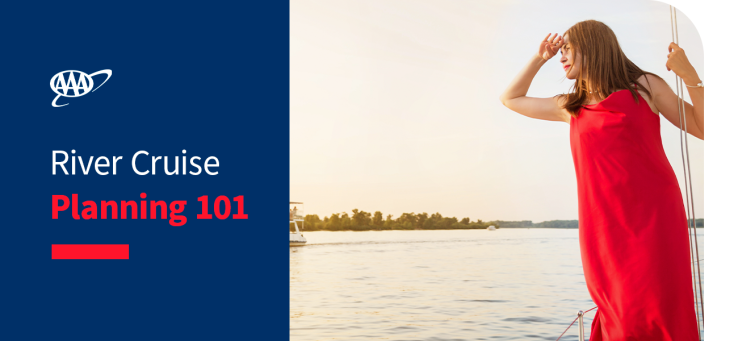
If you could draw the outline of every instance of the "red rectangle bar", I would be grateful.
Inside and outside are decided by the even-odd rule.
[[[129,259],[129,244],[52,244],[51,253],[51,258],[54,259]]]

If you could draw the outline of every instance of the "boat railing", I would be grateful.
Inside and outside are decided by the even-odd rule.
[[[557,339],[556,341],[559,341],[564,335],[573,325],[574,323],[579,322],[578,325],[578,336],[579,336],[578,340],[580,341],[584,341],[585,336],[584,329],[584,324],[583,317],[584,319],[584,314],[597,308],[596,306],[586,311],[578,311],[577,316],[574,320]]]
[[[290,221],[299,220],[301,221],[304,220],[304,214],[303,210],[290,210]]]
[[[303,221],[304,219],[304,217],[303,216],[298,214],[299,215],[291,215],[291,220],[294,221]]]

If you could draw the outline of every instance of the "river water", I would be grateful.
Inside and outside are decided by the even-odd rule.
[[[576,317],[576,312],[594,307],[585,285],[578,245],[578,229],[501,229],[496,231],[479,230],[331,232],[305,232],[309,245],[290,248],[290,336],[291,341],[348,340],[555,340]],[[561,340],[577,340],[576,323]],[[588,339],[590,323],[595,311],[585,314],[585,328]],[[697,229],[701,255],[703,229]]]

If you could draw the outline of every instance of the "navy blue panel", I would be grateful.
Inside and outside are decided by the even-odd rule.
[[[92,2],[55,1],[46,3],[4,2],[0,5],[2,36],[1,109],[2,117],[2,199],[0,227],[1,301],[0,340],[38,339],[101,340],[121,339],[218,340],[230,339],[288,340],[288,257],[285,225],[289,188],[289,2],[279,1],[218,3],[214,2]],[[80,201],[137,200],[144,191],[148,200],[186,200],[186,224],[174,227],[165,219],[74,220],[69,209],[52,220],[52,195],[79,195]],[[136,175],[130,161],[139,149],[150,153],[137,164],[150,168],[151,156],[194,156],[219,158],[218,175],[165,175],[161,159],[156,175]],[[57,99],[61,107],[51,107],[56,94],[49,85],[52,77],[63,70],[78,70],[88,74],[109,68],[113,74],[103,86],[80,97]],[[82,174],[78,163],[75,175],[52,175],[52,150],[74,151],[87,162],[90,156],[123,156],[114,175]],[[51,244],[130,244],[130,260],[51,260]],[[244,196],[247,220],[197,220],[201,207],[197,197],[209,195],[211,209],[216,196]],[[96,87],[107,76],[93,76]]]

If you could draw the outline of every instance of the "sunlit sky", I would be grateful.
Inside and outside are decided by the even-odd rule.
[[[626,55],[641,68],[658,74],[674,87],[674,74],[665,68],[671,34],[668,4],[651,1],[566,1],[370,0],[302,0],[291,2],[290,200],[305,202],[306,213],[323,216],[355,209],[397,215],[406,212],[439,212],[445,216],[486,220],[549,220],[578,218],[576,180],[569,140],[569,124],[527,118],[504,107],[497,98],[537,50],[538,45],[548,32],[560,34],[578,21],[593,19],[604,22],[614,30]],[[558,55],[544,66],[534,80],[528,96],[547,97],[567,92],[572,83],[565,79]],[[678,13],[679,42],[699,74],[703,76],[703,47],[696,29],[685,15]],[[689,142],[696,217],[703,217],[703,141],[690,136]],[[663,146],[684,189],[678,129],[661,117]]]

